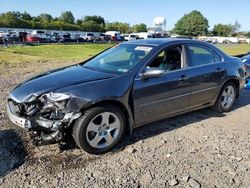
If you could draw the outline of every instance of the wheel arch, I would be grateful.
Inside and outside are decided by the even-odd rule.
[[[123,104],[122,102],[115,100],[102,100],[104,101],[99,101],[90,105],[87,109],[82,109],[83,112],[88,109],[91,108],[98,106],[112,105],[117,107],[122,110],[122,111],[124,114],[126,122],[125,131],[126,132],[130,134],[131,136],[133,129],[133,127],[134,123],[132,114],[131,109],[130,109]]]
[[[236,88],[236,98],[240,97],[239,96],[240,88],[240,83],[238,79],[236,78],[238,77],[232,77],[230,78],[223,83],[221,89],[220,87],[220,92],[221,90],[227,83],[232,82],[235,84]]]

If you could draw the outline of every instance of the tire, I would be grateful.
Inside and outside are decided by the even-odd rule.
[[[107,152],[113,148],[121,139],[124,133],[125,127],[125,117],[122,111],[118,107],[111,105],[107,105],[103,106],[100,106],[92,108],[88,110],[77,120],[73,126],[72,134],[75,141],[78,147],[91,154],[101,154]]]
[[[236,85],[233,82],[229,81],[231,82],[227,82],[222,88],[220,92],[216,102],[215,105],[215,109],[219,112],[221,113],[230,111],[232,108],[235,102],[236,98],[236,93],[237,93],[236,89]]]

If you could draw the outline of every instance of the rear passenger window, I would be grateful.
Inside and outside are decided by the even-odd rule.
[[[218,54],[211,50],[201,46],[191,45],[188,46],[190,57],[191,63],[191,66],[196,66],[208,64],[222,61],[221,57]]]

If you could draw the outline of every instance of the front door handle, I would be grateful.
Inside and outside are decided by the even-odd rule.
[[[187,75],[182,75],[179,79],[179,81],[184,81],[190,78],[190,77],[185,76]]]

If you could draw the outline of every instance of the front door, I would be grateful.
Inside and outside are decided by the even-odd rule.
[[[167,48],[157,55],[153,61],[149,65],[146,69],[164,69],[165,73],[160,77],[144,78],[137,76],[134,82],[133,93],[134,103],[135,117],[135,121],[136,125],[147,123],[158,120],[170,115],[173,115],[179,112],[187,110],[189,108],[191,96],[190,97],[192,86],[188,73],[184,67],[184,50],[182,46],[174,46],[176,47]]]

